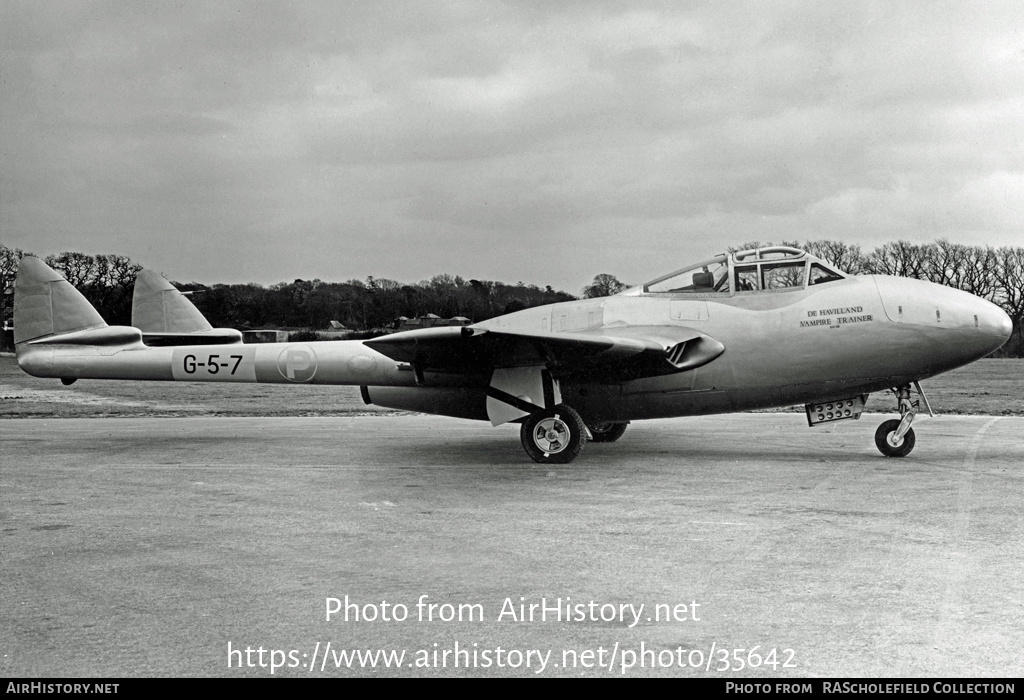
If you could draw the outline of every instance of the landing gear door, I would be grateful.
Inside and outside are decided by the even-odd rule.
[[[553,380],[545,367],[541,366],[498,368],[493,371],[486,401],[487,413],[492,425],[496,426],[522,418],[544,408],[549,408],[562,402],[558,382]]]

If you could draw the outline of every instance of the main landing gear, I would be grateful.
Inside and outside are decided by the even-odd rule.
[[[901,419],[894,419],[883,422],[875,432],[875,443],[880,452],[887,457],[903,457],[907,455],[913,450],[916,440],[914,432],[911,425],[920,408],[920,400],[911,400],[910,384],[892,389],[897,398]],[[919,396],[923,398],[929,415],[934,415],[927,400],[918,382],[914,382],[914,386]]]
[[[594,442],[613,442],[621,437],[626,429],[627,423],[594,423],[587,425],[573,408],[564,404],[559,404],[550,408],[537,411],[525,418],[521,425],[520,438],[525,451],[536,462],[546,464],[566,464],[574,460],[582,449],[589,435]]]
[[[627,427],[627,423],[615,423],[607,422],[605,423],[592,423],[587,426],[594,442],[615,442],[623,435]]]
[[[571,462],[580,452],[586,440],[586,430],[584,422],[575,410],[564,404],[559,404],[552,407],[536,411],[523,420],[520,433],[521,442],[526,452],[535,462],[551,464],[565,464]]]

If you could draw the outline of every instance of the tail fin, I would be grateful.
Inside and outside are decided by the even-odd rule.
[[[33,340],[85,330],[106,328],[107,325],[97,311],[74,286],[38,258],[26,255],[21,260],[15,284],[14,303],[14,340],[16,346]]]
[[[212,326],[197,308],[179,291],[158,273],[150,270],[143,270],[138,273],[133,294],[132,325],[146,333],[169,333],[184,334],[211,330]]]
[[[242,333],[233,329],[213,327],[191,301],[159,274],[150,270],[141,270],[137,276],[133,296],[132,325],[144,333],[143,339],[147,345],[156,346],[207,344],[233,344],[242,342]]]

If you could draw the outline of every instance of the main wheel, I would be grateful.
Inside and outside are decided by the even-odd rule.
[[[551,408],[538,411],[526,418],[521,425],[521,442],[528,455],[537,463],[564,464],[571,462],[579,453],[585,441],[585,429],[583,421],[575,410],[562,403]]]
[[[900,420],[894,419],[883,422],[875,432],[875,444],[879,451],[887,457],[904,457],[912,451],[915,445],[915,435],[912,428],[908,429],[902,440],[895,444],[891,441],[900,424]]]
[[[627,423],[612,423],[595,423],[587,426],[594,442],[614,442],[620,438],[624,433],[627,427]]]

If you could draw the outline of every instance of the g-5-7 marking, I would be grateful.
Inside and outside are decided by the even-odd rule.
[[[206,367],[209,374],[217,374],[221,368],[226,368],[231,367],[230,374],[234,375],[240,364],[243,357],[242,355],[229,355],[230,359],[235,360],[233,367],[230,362],[221,363],[216,361],[221,357],[218,353],[209,355],[206,362],[197,362],[197,356],[189,354],[184,357],[183,362],[183,368],[186,374],[194,374],[198,367]]]

